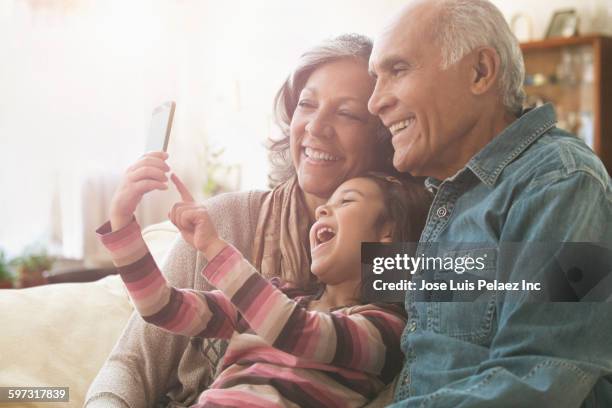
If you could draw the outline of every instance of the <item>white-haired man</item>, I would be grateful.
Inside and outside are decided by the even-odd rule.
[[[524,66],[519,46],[499,10],[486,0],[426,0],[412,3],[389,24],[376,41],[369,65],[378,82],[368,105],[371,112],[380,116],[393,133],[394,165],[398,170],[428,177],[426,184],[435,196],[418,252],[428,256],[467,255],[485,260],[476,277],[513,283],[525,281],[542,285],[546,291],[481,291],[475,302],[440,302],[455,299],[455,293],[407,292],[405,304],[409,319],[401,342],[406,359],[395,393],[396,407],[595,407],[612,406],[612,303],[599,301],[610,297],[610,291],[593,281],[590,269],[574,269],[571,277],[556,256],[567,251],[567,242],[612,243],[612,184],[603,163],[577,138],[556,128],[554,110],[550,105],[527,111],[522,111]],[[441,274],[421,271],[415,280],[443,279]],[[593,302],[550,302],[573,299]],[[478,243],[463,252],[464,243]]]

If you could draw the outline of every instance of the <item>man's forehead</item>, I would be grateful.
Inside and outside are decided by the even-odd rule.
[[[394,18],[380,33],[374,42],[369,65],[370,72],[379,65],[386,62],[404,57],[416,58],[423,50],[433,48],[432,34],[429,19],[424,17],[431,17],[431,10],[426,10],[426,5],[418,2],[409,7],[404,9],[402,13]]]
[[[397,59],[410,53],[410,50],[415,47],[412,42],[410,28],[399,25],[388,26],[388,27],[380,33],[380,35],[375,39],[369,62],[369,69],[372,70],[379,65],[391,59]]]

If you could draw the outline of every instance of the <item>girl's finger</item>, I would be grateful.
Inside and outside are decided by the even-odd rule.
[[[179,214],[180,220],[180,224],[187,228],[191,230],[195,228],[195,226],[202,215],[202,209],[198,207],[185,207],[183,211]]]
[[[148,180],[141,180],[133,183],[132,187],[137,194],[141,196],[151,191],[156,190],[168,190],[168,184],[160,181],[146,179]]]
[[[182,205],[178,206],[175,213],[175,219],[178,226],[183,229],[192,230],[194,225],[190,222],[190,218],[186,218],[184,214],[194,210],[197,206],[193,203],[184,203],[183,201]]]
[[[130,171],[127,176],[128,180],[132,182],[136,182],[142,180],[155,180],[165,182],[169,181],[165,173],[165,172],[155,167],[142,167],[137,169]]]
[[[159,151],[152,151],[144,154],[142,157],[153,157],[161,159],[166,160],[169,156],[167,152]]]
[[[172,181],[175,185],[178,191],[181,196],[181,199],[186,202],[195,202],[195,201],[188,189],[180,179],[175,173],[171,173],[171,179]]]
[[[150,157],[144,156],[138,160],[138,161],[128,168],[128,172],[129,171],[135,170],[142,167],[155,167],[165,172],[169,172],[170,168],[166,162],[162,159],[155,157]]]
[[[169,213],[169,218],[175,226],[179,227],[179,215],[182,210],[187,206],[191,204],[190,203],[186,203],[181,201],[174,204],[170,212]]]

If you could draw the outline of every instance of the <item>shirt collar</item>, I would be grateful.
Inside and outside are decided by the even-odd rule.
[[[441,182],[441,181],[432,177],[427,177],[429,178],[426,178],[424,183],[426,188],[430,193],[435,194],[440,186]]]
[[[449,179],[453,179],[464,172],[466,168],[471,170],[487,187],[493,187],[504,168],[523,152],[536,140],[556,124],[556,117],[553,106],[548,103],[540,107],[525,112],[520,117],[493,139],[467,163],[466,167]],[[427,189],[431,191],[436,190],[442,182],[430,177],[425,182]]]

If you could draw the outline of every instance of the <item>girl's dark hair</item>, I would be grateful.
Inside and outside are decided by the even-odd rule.
[[[423,179],[413,177],[408,174],[397,173],[367,172],[358,177],[371,180],[378,186],[383,196],[384,209],[377,222],[380,227],[386,222],[392,222],[394,226],[392,233],[392,242],[418,242],[425,225],[432,199],[431,195],[424,187]],[[376,303],[377,306],[382,307],[401,315],[405,316],[402,303]],[[315,300],[320,298],[325,290],[325,285],[319,282],[313,291]],[[359,290],[363,293],[363,286]]]
[[[426,222],[432,200],[432,196],[424,187],[423,179],[413,177],[408,174],[400,174],[395,172],[391,175],[378,172],[370,172],[361,176],[376,183],[383,195],[384,211],[378,220],[379,226],[389,221],[394,224],[392,242],[418,242]],[[388,303],[374,302],[375,305],[402,316],[407,317],[402,303]],[[363,303],[363,285],[363,281],[360,289]]]
[[[384,211],[379,220],[380,225],[389,221],[395,224],[392,237],[392,242],[418,242],[426,221],[432,200],[431,194],[425,189],[422,180],[406,174],[400,175],[393,175],[377,172],[369,172],[361,176],[376,183],[383,195]]]

